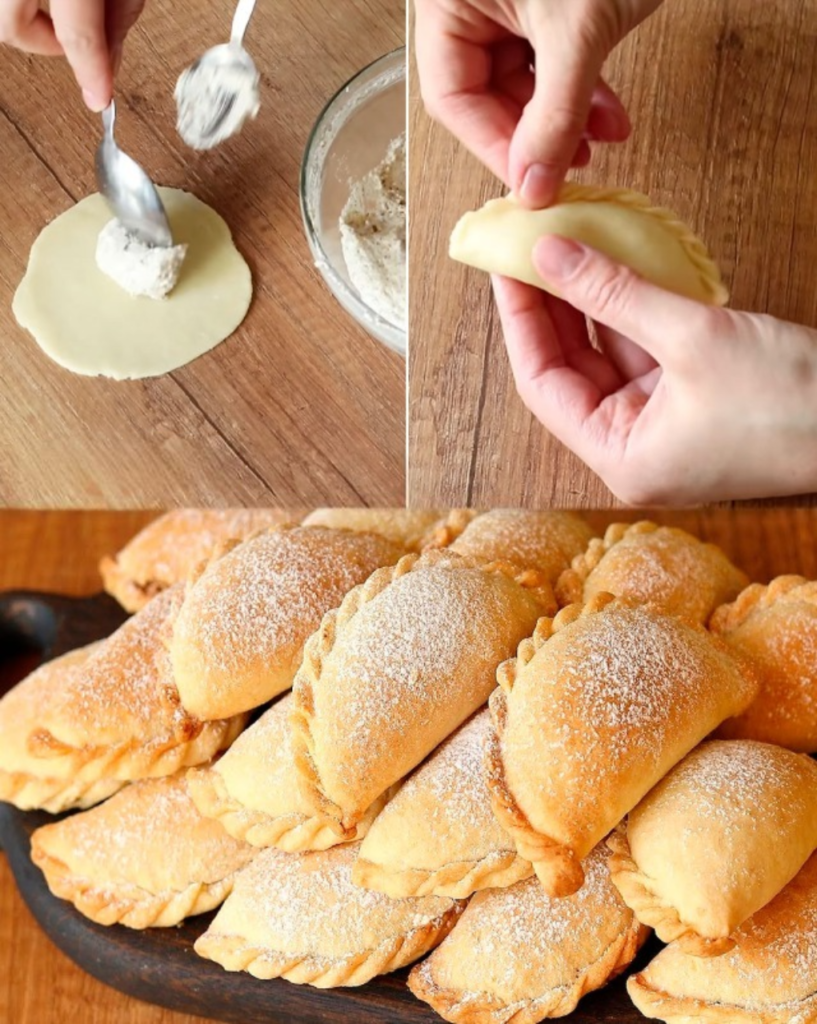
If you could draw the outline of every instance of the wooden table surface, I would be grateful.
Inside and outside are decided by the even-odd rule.
[[[636,188],[676,211],[700,233],[719,262],[732,294],[731,305],[817,326],[817,289],[814,285],[817,240],[817,5],[812,0],[671,0],[623,43],[609,61],[604,72],[631,112],[635,132],[624,146],[597,147],[591,165],[577,180]],[[411,309],[409,502],[413,505],[444,504],[610,507],[618,504],[600,480],[538,424],[516,396],[486,275],[446,259],[449,232],[461,214],[502,193],[502,185],[422,111],[415,68],[411,70]]]
[[[53,1024],[78,1021],[96,1024],[194,1024],[198,1019],[139,1003],[105,987],[80,971],[41,933],[19,896],[4,857],[0,854],[0,1020],[6,1024]],[[150,514],[103,512],[80,513],[0,511],[0,592],[13,588],[35,588],[74,594],[92,594],[100,588],[96,564],[103,554],[114,552],[150,518]],[[783,572],[796,572],[817,579],[817,509],[718,510],[654,514],[652,518],[684,527],[721,545],[730,557],[754,579],[765,582]],[[624,514],[599,511],[586,516],[599,531],[609,522],[638,517],[630,509]]]
[[[117,93],[119,142],[159,183],[188,188],[224,216],[253,272],[255,295],[248,317],[233,337],[190,365],[165,377],[130,383],[76,376],[51,362],[15,321],[10,306],[34,240],[44,224],[95,189],[93,155],[101,130],[99,119],[85,110],[65,61],[34,58],[0,47],[0,504],[11,506],[130,508],[179,505],[328,504],[402,504],[404,499],[405,361],[368,336],[337,304],[313,266],[299,210],[299,166],[309,132],[325,102],[361,67],[405,42],[405,11],[401,0],[260,0],[246,42],[263,76],[261,114],[237,138],[206,154],[187,149],[176,134],[173,89],[178,73],[206,48],[227,39],[233,4],[217,0],[150,0],[126,47]]]

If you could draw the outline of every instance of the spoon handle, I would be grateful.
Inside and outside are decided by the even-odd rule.
[[[115,102],[112,98],[110,104],[102,112],[102,119],[104,134],[108,139],[113,140],[114,125],[116,116]]]
[[[255,6],[256,0],[239,0],[233,18],[231,34],[231,43],[241,45],[252,14]]]

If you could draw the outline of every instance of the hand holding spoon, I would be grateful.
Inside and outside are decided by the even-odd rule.
[[[194,149],[203,150],[214,147],[240,130],[245,120],[256,115],[259,108],[259,89],[260,77],[253,61],[243,46],[243,38],[255,5],[255,0],[239,0],[233,19],[230,42],[216,46],[208,50],[179,77],[175,92],[177,107],[177,128],[183,140]]]

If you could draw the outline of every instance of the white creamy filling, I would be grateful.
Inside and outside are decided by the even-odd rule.
[[[259,78],[245,66],[226,63],[210,63],[205,60],[183,72],[177,83],[175,94],[177,105],[177,130],[186,144],[197,150],[212,148],[238,132],[247,119],[256,117],[260,107]]]
[[[383,162],[353,185],[340,219],[341,244],[350,279],[364,301],[375,311],[393,324],[402,325],[406,323],[406,166],[405,135],[392,140]]]
[[[116,218],[107,223],[98,236],[96,251],[96,261],[98,268],[131,295],[160,299],[164,298],[176,286],[187,249],[186,243],[166,248],[146,245],[129,232]]]

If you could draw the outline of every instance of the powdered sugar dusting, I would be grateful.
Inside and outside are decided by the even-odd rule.
[[[371,950],[381,944],[437,921],[455,906],[454,900],[433,896],[394,900],[381,893],[355,886],[350,875],[361,843],[350,843],[319,852],[300,854],[286,854],[271,848],[261,851],[252,863],[237,878],[234,890],[210,928],[211,933],[248,935],[262,939],[269,949],[287,954],[308,955],[318,960],[325,959],[327,968],[335,960]]]

